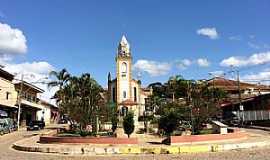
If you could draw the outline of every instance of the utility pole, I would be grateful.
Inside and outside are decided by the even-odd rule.
[[[236,69],[237,77],[238,91],[239,105],[241,106],[242,105],[241,94],[240,81],[239,75],[239,71],[237,70]]]
[[[99,108],[100,110],[99,106],[96,106],[96,112],[97,110],[96,115],[96,133],[98,136],[99,130]]]
[[[188,104],[190,108],[190,115],[191,125],[191,129],[192,135],[194,132],[194,131],[193,127],[194,129],[193,124],[193,112],[192,114],[193,109],[193,105],[191,101],[191,88],[190,81],[188,81],[187,88],[187,103],[188,101],[187,105]]]
[[[242,105],[241,90],[240,83],[239,70],[236,70],[237,76],[238,89],[238,93],[239,105],[239,110],[242,112],[238,112],[240,113],[238,114],[242,113],[241,125],[243,126],[244,118],[244,111],[243,113],[244,109],[244,106]],[[240,115],[239,114],[239,119],[240,119]]]
[[[22,92],[23,88],[23,84],[24,80],[23,82],[24,76],[24,74],[21,74],[21,80],[19,81],[21,81],[19,93],[18,98],[18,107],[17,122],[17,129],[19,130],[20,123],[20,119],[21,105]]]
[[[258,89],[258,94],[261,95],[261,87],[260,89],[261,84],[262,83],[258,82],[258,87],[259,91]]]

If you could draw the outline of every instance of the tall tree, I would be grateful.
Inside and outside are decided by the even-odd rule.
[[[123,126],[125,134],[129,135],[128,136],[129,139],[130,136],[133,132],[135,127],[134,122],[134,116],[132,112],[128,112],[126,116],[124,117],[123,122]]]
[[[102,88],[88,73],[83,74],[79,77],[74,76],[70,76],[67,71],[64,69],[58,73],[56,72],[51,72],[56,76],[57,80],[50,82],[48,86],[59,86],[59,90],[56,93],[55,98],[57,98],[61,110],[63,114],[68,114],[72,119],[77,121],[81,125],[80,130],[84,130],[88,124],[92,124],[95,120],[95,115],[99,115],[100,107],[103,107]]]
[[[70,75],[66,69],[62,69],[62,70],[58,72],[56,71],[52,71],[50,72],[50,76],[54,77],[56,79],[48,83],[48,87],[59,87],[60,91],[61,90],[63,86],[64,86],[67,81],[68,83],[68,81],[70,77]]]
[[[192,116],[191,118],[193,122],[193,134],[199,134],[199,132],[202,128],[202,124],[205,123],[209,123],[209,121],[213,118],[217,117],[220,113],[219,103],[224,99],[227,98],[227,94],[222,90],[217,88],[212,88],[206,83],[208,82],[201,82],[197,83],[193,83],[191,89],[192,109],[191,107]]]
[[[70,79],[70,75],[66,69],[62,69],[62,70],[58,72],[56,71],[52,71],[50,72],[50,76],[53,77],[54,81],[53,79],[52,81],[48,83],[48,88],[58,87],[58,89],[55,94],[53,98],[55,98],[57,103],[60,108],[60,112],[64,113],[63,112],[63,109],[61,104],[65,103],[63,101],[67,98],[63,97],[65,96],[63,92],[64,92],[63,88],[67,83]],[[64,103],[60,103],[61,100]]]

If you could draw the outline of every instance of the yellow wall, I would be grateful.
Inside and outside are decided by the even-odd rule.
[[[0,104],[6,106],[11,107],[15,107],[15,106],[17,99],[17,92],[16,92],[14,84],[12,84],[12,82],[1,77],[0,78]],[[6,95],[8,91],[9,95],[7,100],[6,98]]]

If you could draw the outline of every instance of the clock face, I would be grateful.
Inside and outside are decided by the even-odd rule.
[[[123,62],[121,66],[121,71],[124,73],[128,72],[127,71],[127,63],[125,62]]]

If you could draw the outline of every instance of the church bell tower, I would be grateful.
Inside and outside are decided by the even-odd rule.
[[[130,46],[125,36],[122,36],[121,40],[118,46],[116,58],[117,82],[117,102],[118,104],[126,100],[131,98],[132,90],[131,90],[132,70],[132,59],[131,55]]]

